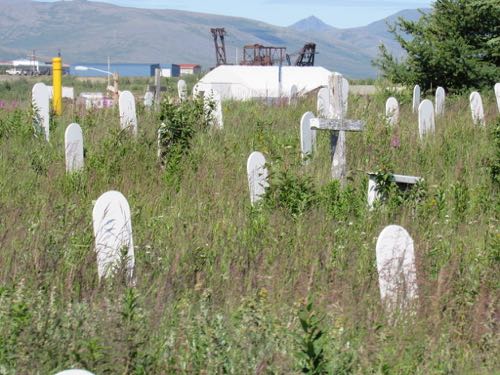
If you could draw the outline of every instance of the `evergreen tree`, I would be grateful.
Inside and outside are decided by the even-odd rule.
[[[383,76],[394,82],[409,85],[418,84],[425,90],[439,85],[450,91],[460,91],[468,88],[490,86],[500,79],[500,0],[435,0],[431,13],[425,14],[417,21],[408,21],[401,18],[390,29],[398,42],[407,53],[406,58],[400,61],[393,57],[388,51],[385,46],[381,44],[379,57],[373,62],[381,71]]]

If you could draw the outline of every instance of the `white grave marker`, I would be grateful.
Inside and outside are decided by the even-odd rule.
[[[269,186],[267,179],[268,177],[268,171],[265,165],[266,161],[264,155],[259,152],[253,152],[249,157],[247,161],[247,171],[250,195],[251,204],[253,205],[260,200],[264,196],[266,188]]]
[[[310,121],[315,115],[311,112],[307,112],[302,115],[300,126],[300,137],[302,156],[303,159],[308,157],[308,156],[312,155],[315,144],[316,138],[316,130],[311,129],[310,125]]]
[[[440,116],[444,115],[445,107],[445,91],[443,87],[439,87],[436,89],[435,98],[435,114],[436,116]]]
[[[419,120],[418,118],[419,124],[419,135],[422,140],[426,135],[430,133],[434,133],[435,129],[435,124],[434,109],[433,104],[429,99],[424,99],[420,104],[418,110]]]
[[[494,87],[495,94],[497,103],[498,110],[500,113],[500,83],[496,83]]]
[[[475,91],[471,93],[470,98],[470,104],[473,122],[482,126],[486,125],[485,124],[485,121],[483,105],[481,95],[477,92]]]
[[[45,137],[47,141],[49,140],[50,126],[50,92],[47,86],[43,83],[36,83],[32,89],[32,103],[34,108],[35,114],[35,120],[34,120],[36,127],[44,132]]]
[[[317,117],[324,118],[331,118],[330,113],[329,115],[330,107],[330,92],[328,88],[324,87],[318,91],[317,98]]]
[[[144,96],[144,100],[143,103],[146,108],[150,108],[153,106],[155,94],[153,92],[149,91],[147,91]]]
[[[187,98],[187,86],[185,81],[181,79],[181,80],[178,81],[177,85],[178,93],[178,97],[179,97],[181,101],[185,101]]]
[[[298,96],[298,90],[296,85],[292,85],[290,89],[289,104],[291,105],[293,105],[297,104]]]
[[[420,99],[421,93],[420,87],[419,85],[415,85],[414,87],[413,94],[413,98],[412,107],[413,113],[417,112],[420,104],[421,98]]]
[[[343,77],[342,78],[342,93],[343,109],[344,117],[347,113],[348,109],[348,103],[349,87],[349,83],[347,79]]]
[[[383,229],[378,238],[376,245],[376,256],[380,293],[383,302],[389,310],[394,310],[398,308],[404,308],[416,298],[418,289],[417,287],[416,270],[413,240],[408,233],[403,227],[395,225],[389,225]]]
[[[73,369],[69,370],[65,370],[54,375],[94,375],[94,374],[86,370],[78,369]]]
[[[380,195],[378,191],[377,177],[377,173],[368,173],[369,178],[368,185],[368,192],[367,197],[368,207],[372,210],[375,202],[380,199]],[[393,174],[391,176],[391,180],[396,183],[401,190],[405,190],[412,187],[423,179],[421,177]]]
[[[119,100],[120,124],[122,129],[130,129],[134,135],[137,135],[137,120],[135,104],[135,99],[133,95],[130,91],[123,91],[120,93]]]
[[[111,276],[119,265],[124,256],[126,256],[126,268],[128,279],[133,280],[135,260],[132,232],[131,216],[129,205],[125,197],[119,191],[108,191],[98,198],[93,209],[93,224],[97,257],[99,279]],[[122,255],[122,251],[127,253]]]
[[[205,113],[209,116],[208,120],[211,126],[221,129],[223,128],[223,119],[221,99],[220,95],[216,90],[211,90],[204,93],[204,101]]]
[[[399,121],[399,104],[396,98],[392,97],[389,97],[386,102],[385,110],[386,112],[386,117],[388,121],[389,125],[393,126],[397,124]]]
[[[65,135],[65,148],[66,170],[68,173],[75,172],[82,170],[84,166],[83,139],[82,130],[78,123],[72,123],[66,128]]]
[[[331,132],[331,142],[332,164],[331,170],[332,178],[339,180],[344,184],[347,173],[346,151],[345,144],[345,131],[362,131],[364,125],[364,121],[345,119],[345,114],[344,109],[346,108],[344,91],[345,87],[342,75],[338,73],[334,73],[329,80],[329,91],[333,92],[330,109],[331,118],[314,118],[310,120],[311,128],[315,130],[327,130]]]

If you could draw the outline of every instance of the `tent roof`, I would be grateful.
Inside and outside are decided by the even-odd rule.
[[[197,84],[199,90],[204,91],[212,89],[218,91],[221,95],[221,99],[235,99],[266,98],[283,96],[285,97],[289,96],[293,85],[298,93],[301,94],[314,90],[322,86],[328,86],[329,76],[333,73],[322,67],[305,67],[285,66],[281,68],[281,90],[279,81],[280,75],[280,66],[257,66],[223,65],[214,69],[203,77]]]

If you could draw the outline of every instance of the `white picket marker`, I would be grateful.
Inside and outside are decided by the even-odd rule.
[[[65,135],[65,149],[66,171],[67,173],[76,172],[82,170],[84,166],[83,137],[82,130],[78,123],[72,123],[66,128]]]
[[[181,79],[181,80],[178,81],[177,85],[178,93],[178,97],[179,97],[181,101],[185,101],[187,98],[187,86],[185,81]]]
[[[80,369],[72,369],[68,370],[65,370],[54,375],[94,375],[94,374],[86,370]]]
[[[204,103],[205,113],[209,116],[208,120],[212,127],[215,127],[219,129],[223,129],[223,115],[222,110],[221,97],[219,93],[215,90],[211,90],[204,93]]]
[[[500,113],[500,83],[496,83],[494,87],[495,94],[497,103],[498,110]]]
[[[96,202],[93,211],[93,224],[97,257],[99,279],[106,278],[112,275],[123,259],[124,253],[126,253],[125,266],[129,281],[133,281],[135,261],[131,219],[130,208],[126,199],[119,191],[108,191],[100,196]]]
[[[485,126],[485,119],[483,106],[482,99],[479,93],[475,91],[470,94],[470,104],[472,117],[474,124],[478,125]]]
[[[377,240],[376,247],[376,260],[379,279],[379,285],[382,301],[389,310],[404,309],[416,299],[418,291],[417,282],[413,239],[403,227],[395,225],[389,225],[383,229]]]
[[[298,96],[298,90],[296,85],[292,85],[290,89],[289,100],[289,105],[295,105],[297,104]]]
[[[32,103],[35,110],[35,123],[37,127],[44,132],[45,137],[47,141],[49,141],[50,131],[50,92],[47,86],[43,83],[36,83],[32,89]]]
[[[389,97],[386,102],[385,110],[386,112],[386,117],[388,121],[389,125],[393,126],[397,124],[399,121],[399,104],[396,98],[392,97]]]
[[[250,195],[251,204],[253,205],[260,200],[264,196],[266,188],[269,186],[267,179],[268,177],[268,171],[265,165],[266,161],[264,156],[262,153],[255,151],[249,157],[247,161],[247,171]]]
[[[440,116],[444,115],[445,107],[445,95],[446,97],[445,91],[443,87],[439,87],[436,89],[435,98],[435,114],[436,116]]]
[[[429,99],[424,99],[420,104],[418,110],[419,131],[420,139],[424,139],[425,136],[429,134],[433,134],[435,130],[435,120],[433,103]]]
[[[302,157],[304,160],[308,156],[312,155],[315,146],[316,138],[316,130],[310,128],[310,121],[315,115],[311,112],[307,112],[302,115],[300,126],[300,137]]]
[[[130,91],[123,91],[120,93],[119,100],[120,124],[122,129],[130,129],[133,134],[137,136],[137,120],[135,103],[135,99],[133,95]]]
[[[350,88],[348,80],[344,77],[342,77],[342,97],[344,116],[346,116],[348,111],[348,104],[349,88]]]
[[[413,113],[417,112],[420,104],[421,98],[421,93],[420,86],[415,84],[413,92],[413,96],[412,109]]]
[[[154,100],[154,93],[150,91],[147,91],[144,96],[144,100],[143,103],[146,108],[150,108],[153,106]]]
[[[317,98],[317,117],[320,118],[331,118],[330,113],[330,92],[328,87],[323,87],[318,91]]]

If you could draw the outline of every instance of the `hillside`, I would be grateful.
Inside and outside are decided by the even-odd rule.
[[[394,93],[401,105],[399,126],[389,127],[382,118],[389,91],[371,97],[350,95],[348,118],[366,120],[364,132],[346,134],[348,178],[344,187],[331,180],[330,139],[328,132],[319,132],[316,150],[306,166],[300,157],[299,120],[306,111],[316,111],[316,98],[301,98],[296,105],[270,105],[257,101],[223,103],[224,129],[208,129],[199,116],[204,111],[201,102],[166,100],[162,103],[163,122],[176,129],[173,140],[192,135],[186,146],[171,147],[165,154],[165,169],[157,160],[157,133],[161,116],[138,103],[138,138],[120,129],[117,109],[85,111],[66,102],[63,116],[51,120],[50,143],[33,135],[30,93],[34,80],[20,79],[0,85],[0,216],[0,373],[5,374],[54,374],[67,368],[85,368],[95,374],[298,374],[314,365],[321,369],[308,374],[498,374],[499,210],[500,123],[492,91],[483,93],[487,126],[473,125],[467,96],[448,98],[445,115],[437,118],[435,132],[420,142],[416,114],[411,112],[411,92]],[[124,268],[117,267],[116,276],[99,282],[92,217],[95,201],[110,189],[121,192],[130,206],[135,258],[135,284],[127,287]],[[375,246],[380,232],[389,224],[402,225],[411,236],[415,255],[418,296],[406,314],[392,314],[381,299]],[[271,189],[261,204],[251,207],[246,162],[252,151],[262,151],[269,165]],[[78,121],[83,131],[85,166],[79,174],[65,174],[64,141],[66,125]],[[383,200],[371,210],[367,209],[367,171],[378,172]],[[424,177],[424,182],[403,194],[388,178],[390,172]],[[104,91],[105,82],[99,84],[64,76],[65,84],[79,91]],[[121,89],[132,89],[138,98],[143,96],[146,79],[124,81]],[[167,79],[171,93],[177,82]]]
[[[2,39],[0,46],[0,57],[4,59],[24,57],[34,49],[41,56],[53,56],[60,48],[66,61],[70,63],[85,61],[106,61],[108,54],[114,62],[175,63],[198,62],[206,68],[214,65],[215,59],[212,40],[209,31],[210,27],[225,27],[227,31],[226,43],[229,62],[234,62],[236,53],[241,56],[243,45],[257,43],[268,45],[286,46],[289,53],[297,51],[306,42],[315,41],[318,49],[317,64],[333,70],[339,71],[352,78],[363,78],[376,75],[370,63],[376,52],[376,47],[381,40],[393,49],[398,48],[384,30],[383,20],[362,28],[346,29],[336,29],[315,18],[303,21],[289,27],[279,27],[248,19],[172,10],[155,10],[120,7],[108,4],[88,1],[76,1],[52,3],[36,2],[25,0],[0,0],[1,15],[0,20],[0,32]],[[417,11],[408,11],[404,14],[412,15]]]

